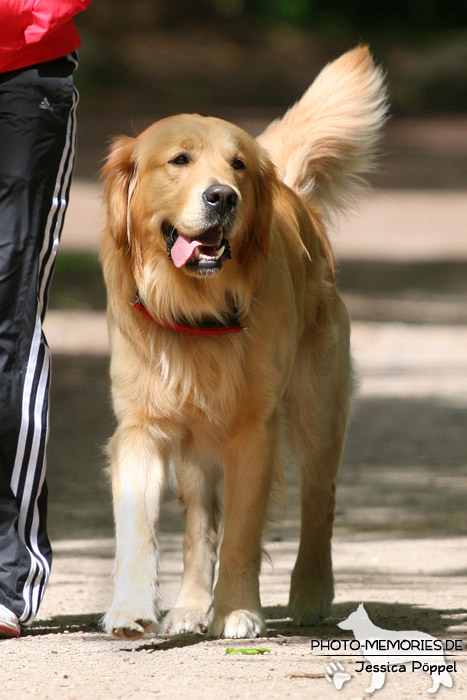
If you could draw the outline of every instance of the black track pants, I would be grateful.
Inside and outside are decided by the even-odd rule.
[[[48,430],[48,397],[50,370],[50,354],[42,329],[50,281],[68,199],[75,152],[77,93],[73,86],[74,55],[25,69],[0,74],[0,603],[16,613],[22,625],[29,625],[36,614],[48,580],[51,562],[51,549],[46,530],[47,492],[45,480],[45,453]]]

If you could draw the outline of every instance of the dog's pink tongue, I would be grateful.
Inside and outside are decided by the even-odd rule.
[[[196,247],[203,244],[199,240],[187,238],[179,234],[171,250],[172,259],[176,267],[179,268],[186,264],[191,257]]]
[[[218,229],[214,229],[203,234],[202,238],[203,240],[187,238],[183,234],[179,234],[171,250],[172,259],[176,267],[180,268],[190,260],[196,247],[201,246],[213,248],[217,247],[219,243],[219,233]]]

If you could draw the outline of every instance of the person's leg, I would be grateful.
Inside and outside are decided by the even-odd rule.
[[[48,397],[50,370],[50,355],[42,330],[49,285],[67,203],[74,158],[76,130],[75,117],[77,94],[73,86],[73,63],[66,58],[27,69],[0,75],[0,604],[16,614],[22,627],[29,625],[36,615],[50,573],[51,549],[46,530],[47,491],[45,481],[45,452],[48,429]]]

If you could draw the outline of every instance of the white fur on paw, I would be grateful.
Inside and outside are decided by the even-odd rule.
[[[157,621],[154,612],[145,611],[136,607],[132,610],[122,605],[112,605],[103,619],[103,625],[106,632],[116,637],[127,639],[136,639],[143,636],[145,632],[147,632],[155,628]]]
[[[266,625],[260,613],[243,610],[236,610],[225,616],[219,615],[215,615],[213,621],[209,627],[208,634],[211,637],[236,638],[253,638],[264,635],[266,631]]]
[[[159,632],[170,634],[181,634],[190,632],[197,633],[206,633],[209,625],[209,618],[207,614],[201,610],[181,607],[182,608],[175,608],[168,612],[160,624]]]
[[[328,584],[306,582],[306,585],[299,586],[292,584],[288,608],[295,624],[299,626],[313,625],[318,623],[330,615],[331,611],[331,606],[334,595],[332,580]]]

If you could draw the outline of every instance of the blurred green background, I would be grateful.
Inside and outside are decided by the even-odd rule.
[[[391,86],[393,111],[397,114],[412,114],[420,111],[439,112],[467,110],[467,50],[466,3],[460,0],[177,0],[94,0],[89,9],[77,18],[84,45],[78,83],[89,97],[122,97],[122,92],[137,105],[151,106],[159,112],[233,105],[279,106],[294,100],[324,63],[361,41],[369,43],[376,57],[386,68]]]

